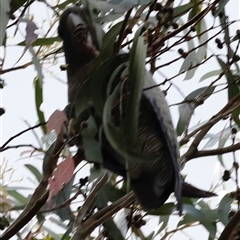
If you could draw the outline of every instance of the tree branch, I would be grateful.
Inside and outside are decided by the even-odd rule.
[[[196,153],[192,156],[192,160],[194,158],[207,156],[220,155],[236,151],[240,149],[240,143],[239,143],[223,148],[221,148],[209,150],[203,150],[195,152]]]
[[[27,132],[36,128],[38,128],[38,127],[46,124],[46,122],[42,123],[40,123],[32,127],[30,127],[22,131],[11,137],[0,147],[0,153],[1,151],[1,150],[7,146],[8,144],[9,143],[14,139]]]
[[[1,238],[1,240],[7,240],[11,238],[13,236],[24,226],[31,220],[45,203],[48,197],[49,191],[46,190],[46,189],[48,185],[48,179],[51,177],[52,173],[56,166],[59,156],[60,152],[59,149],[61,149],[63,144],[63,137],[61,132],[53,145],[48,150],[45,154],[44,159],[45,157],[44,162],[46,162],[46,164],[43,177],[37,188],[35,190],[31,198],[20,215],[17,218],[6,230],[3,234]],[[47,160],[45,159],[48,158]]]
[[[235,227],[239,224],[240,220],[240,210],[238,210],[238,211],[230,220],[224,229],[220,236],[218,240],[230,240],[230,237],[232,233],[235,229]]]
[[[238,94],[238,95],[231,99],[219,112],[208,121],[209,122],[202,126],[200,131],[195,138],[190,146],[188,150],[182,157],[183,158],[185,158],[185,162],[193,158],[192,157],[196,154],[197,150],[197,148],[199,144],[210,129],[219,121],[225,117],[231,114],[235,109],[239,108],[240,104],[240,94]]]

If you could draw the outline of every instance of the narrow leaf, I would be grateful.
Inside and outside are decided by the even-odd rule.
[[[45,121],[44,113],[40,110],[41,105],[43,102],[43,98],[42,87],[41,85],[38,77],[35,77],[34,81],[35,89],[35,104],[38,117],[40,123],[46,122]],[[41,128],[44,134],[46,134],[46,125],[42,125]]]
[[[126,135],[128,140],[133,143],[137,140],[138,126],[139,110],[142,93],[143,86],[145,78],[145,62],[147,51],[147,45],[143,36],[139,36],[144,26],[143,26],[137,30],[134,38],[133,45],[130,51],[129,68],[129,74],[128,78],[129,86],[129,91],[131,94],[129,95],[128,102],[126,110],[126,117],[124,121],[124,132]]]
[[[39,183],[41,181],[42,177],[42,175],[38,169],[34,166],[30,164],[25,164],[25,167],[35,176]]]
[[[9,1],[5,0],[1,0],[0,3],[0,17],[1,21],[0,34],[0,46],[2,46],[4,41],[6,28],[7,25],[9,20],[10,5]]]
[[[229,219],[229,217],[228,217],[231,207],[231,203],[232,205],[233,200],[227,193],[221,200],[218,207],[218,216],[221,222],[225,225],[228,223]]]
[[[82,131],[83,144],[84,150],[84,154],[86,158],[86,160],[96,163],[102,163],[102,159],[101,148],[100,141],[99,143],[96,139],[95,141],[98,130],[98,129],[96,124],[92,116],[90,116],[86,122],[85,122],[87,126]]]

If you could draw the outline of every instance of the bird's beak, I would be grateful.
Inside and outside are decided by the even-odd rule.
[[[85,21],[81,18],[82,17],[74,13],[70,13],[68,16],[67,21],[67,27],[70,32],[73,33],[78,25],[81,25],[86,26],[86,25]]]

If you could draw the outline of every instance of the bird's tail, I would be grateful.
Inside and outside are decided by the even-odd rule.
[[[183,182],[182,187],[182,195],[183,197],[196,198],[205,198],[209,197],[218,196],[215,193],[203,190],[197,188],[192,185],[185,182]]]

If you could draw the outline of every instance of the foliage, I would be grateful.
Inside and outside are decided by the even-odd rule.
[[[67,7],[79,2],[74,0],[58,1],[54,4],[43,1],[44,7],[50,11],[52,15],[48,29],[44,29],[44,37],[38,36],[35,31],[39,25],[29,13],[31,6],[38,3],[33,0],[24,1],[13,0],[0,2],[0,16],[1,20],[0,43],[7,57],[9,36],[9,29],[16,28],[16,32],[20,31],[18,26],[26,23],[26,33],[24,41],[16,42],[16,46],[24,47],[22,55],[13,67],[7,68],[4,55],[0,60],[1,88],[5,87],[2,78],[9,73],[34,65],[36,76],[33,80],[38,125],[25,129],[12,137],[0,146],[0,152],[23,147],[22,156],[27,155],[29,159],[40,158],[42,170],[29,162],[24,166],[36,179],[37,188],[21,187],[2,182],[1,193],[1,207],[0,228],[4,231],[1,239],[8,239],[15,234],[28,239],[94,239],[126,239],[131,235],[135,235],[137,239],[166,239],[193,226],[202,225],[208,233],[208,239],[234,239],[236,231],[234,221],[239,218],[240,212],[234,210],[239,206],[238,163],[236,159],[236,151],[240,149],[237,137],[239,127],[240,99],[239,82],[240,78],[239,57],[240,32],[236,28],[234,33],[231,28],[239,20],[230,20],[226,8],[230,1],[218,0],[207,1],[203,0],[191,0],[178,3],[174,1],[127,1],[119,0],[103,1],[83,0],[83,5],[89,10],[93,23],[100,23],[107,29],[101,45],[101,52],[96,61],[96,69],[91,79],[81,89],[76,98],[77,105],[69,110],[76,116],[68,122],[65,112],[56,110],[45,124],[45,115],[41,109],[44,98],[44,66],[50,63],[55,66],[62,55],[62,47],[56,31],[59,16]],[[181,157],[183,166],[189,161],[206,156],[216,156],[216,161],[221,164],[220,177],[217,184],[213,184],[211,190],[220,194],[218,204],[200,199],[184,199],[183,217],[174,217],[176,210],[172,198],[159,209],[144,212],[134,201],[134,195],[129,190],[128,182],[114,174],[110,175],[100,167],[102,161],[101,144],[95,137],[96,133],[101,132],[92,116],[93,105],[99,117],[103,118],[103,129],[117,150],[125,156],[129,156],[136,161],[147,161],[146,157],[123,145],[123,139],[132,143],[137,141],[138,106],[143,86],[145,65],[154,75],[160,74],[162,80],[155,87],[164,87],[167,97],[180,81],[180,79],[191,82],[202,69],[203,71],[198,84],[206,84],[197,87],[185,96],[181,88],[177,88],[183,99],[175,104],[179,111],[176,130],[180,145],[184,151]],[[128,109],[127,121],[121,130],[110,123],[111,111],[117,95],[121,92],[121,87],[116,82],[119,76],[128,76],[130,80],[131,100]],[[194,126],[193,115],[201,108],[206,110],[209,106],[208,102],[221,92],[227,99],[219,111],[212,109],[212,116],[208,118],[201,118],[201,122]],[[28,131],[32,131],[40,147],[35,147],[31,142],[27,144],[11,145],[12,141]],[[158,219],[158,227],[146,234],[149,219]],[[33,60],[22,65],[18,63],[29,50]],[[85,167],[90,167],[90,174],[86,177],[79,177],[78,171]],[[8,171],[7,162],[3,161],[1,168],[1,179]],[[214,127],[218,126],[223,119],[226,126],[220,125],[220,131],[213,133],[208,132]],[[225,188],[225,181],[234,181],[234,191]],[[213,58],[218,65],[216,69],[205,68]],[[47,226],[49,222],[59,226],[54,232]],[[82,141],[85,148],[76,150],[74,145]],[[231,164],[224,159],[225,153],[231,153],[230,158]],[[170,228],[170,223],[173,219],[177,220],[175,228]],[[113,54],[122,49],[127,51],[122,55]],[[176,69],[168,74],[163,74],[167,68]],[[36,128],[41,128],[41,134],[35,132]],[[92,163],[84,162],[84,157]],[[28,196],[22,193],[28,191]],[[47,213],[53,213],[49,218]],[[221,195],[223,188],[226,192]],[[4,114],[2,107],[0,113]]]

